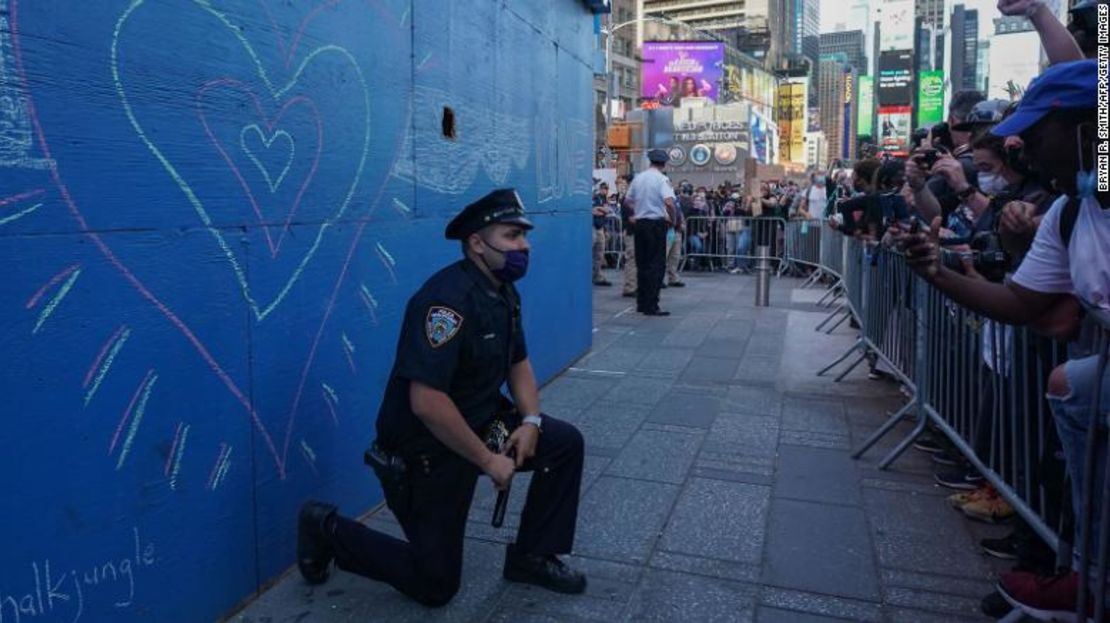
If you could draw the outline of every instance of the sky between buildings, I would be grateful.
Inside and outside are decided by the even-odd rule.
[[[987,39],[993,31],[993,18],[1000,16],[996,8],[997,4],[996,0],[954,0],[952,5],[963,3],[967,9],[977,9],[980,15],[979,24],[979,39]],[[844,7],[849,4],[848,0],[821,0],[821,33],[837,31],[837,24],[844,22]],[[882,0],[871,0],[873,12]],[[859,24],[847,24],[849,30],[859,28]]]

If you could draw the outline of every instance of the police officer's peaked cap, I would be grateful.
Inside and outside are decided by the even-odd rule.
[[[666,150],[660,149],[652,149],[647,154],[648,161],[654,164],[666,164],[669,160],[669,156]]]
[[[528,230],[534,227],[531,221],[526,218],[524,204],[515,189],[509,188],[495,190],[465,207],[445,228],[445,238],[453,240],[461,240],[487,226],[495,224],[507,224],[516,225]]]

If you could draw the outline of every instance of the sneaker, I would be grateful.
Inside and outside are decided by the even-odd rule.
[[[1074,621],[1079,580],[1077,572],[1069,571],[1055,575],[1041,575],[1020,571],[1015,571],[1003,575],[997,585],[999,593],[1013,606],[1020,609],[1031,617],[1041,621]]]
[[[669,287],[674,287],[679,288],[687,286],[684,282],[680,281],[673,281],[675,282],[670,282],[666,285]]]
[[[963,457],[957,453],[949,450],[944,450],[944,451],[932,454],[930,459],[936,464],[948,466],[957,466],[965,463]]]
[[[947,447],[941,444],[936,438],[931,435],[920,435],[913,443],[913,447],[917,450],[933,454],[945,451]]]
[[[1011,613],[1014,608],[997,590],[982,598],[980,606],[982,611],[985,615],[995,619],[1000,619]]]
[[[960,509],[967,517],[990,524],[997,524],[1008,520],[1014,516],[1014,508],[992,488],[990,494],[962,505]]]
[[[742,273],[740,268],[733,268],[728,270],[729,273],[734,275]]]
[[[964,505],[981,499],[990,495],[993,491],[988,484],[977,488],[973,491],[965,491],[949,495],[946,499],[953,508],[959,509]]]
[[[888,374],[876,368],[870,368],[868,375],[868,380],[882,380],[890,377]]]
[[[978,482],[969,480],[969,471],[965,468],[949,468],[951,469],[939,470],[934,475],[935,482],[940,485],[951,489],[971,491],[977,488]]]
[[[1005,537],[996,539],[981,539],[980,546],[984,553],[1005,560],[1016,560],[1018,556],[1019,539],[1015,533],[1012,532]]]

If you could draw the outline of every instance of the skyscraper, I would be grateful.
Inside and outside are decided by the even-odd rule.
[[[974,9],[966,9],[962,3],[954,7],[950,23],[953,43],[952,47],[951,72],[950,80],[953,91],[980,89],[980,84],[978,69],[979,44],[978,35],[978,11]]]
[[[801,55],[805,54],[805,37],[818,35],[820,31],[820,17],[819,0],[785,0],[781,3],[782,17],[780,24],[784,40],[787,44],[783,50],[785,54]]]
[[[773,68],[780,65],[784,49],[789,49],[792,43],[783,24],[788,5],[799,0],[642,0],[643,16],[665,17],[686,23],[692,27],[718,37],[740,50],[760,59],[767,59]],[[676,33],[665,25],[646,23],[642,27],[642,40],[663,39],[676,34],[680,37],[689,37],[690,33]]]
[[[824,23],[831,26],[825,29],[826,32],[840,32],[854,30],[859,30],[864,33],[865,45],[865,50],[871,50],[874,44],[874,22],[873,18],[877,14],[873,11],[872,0],[850,0],[850,2],[836,2],[837,11],[832,19],[827,19],[822,15],[818,15]],[[874,69],[873,65],[874,59],[871,54],[866,54],[869,64],[865,71],[869,74],[873,73]]]
[[[613,118],[622,118],[630,111],[637,107],[640,97],[640,71],[635,36],[635,28],[630,25],[616,31],[612,36],[612,41],[606,42],[604,35],[597,38],[600,51],[604,51],[607,43],[611,54],[611,74],[596,74],[594,78],[594,90],[597,114],[595,116],[595,132],[597,147],[599,151],[607,144],[606,127],[606,106],[610,107],[610,111]],[[638,7],[637,0],[613,0],[610,13],[607,17],[607,28],[636,19]]]
[[[915,12],[916,22],[919,26],[918,37],[918,69],[923,71],[934,68],[943,70],[946,45],[945,38],[945,30],[948,18],[945,8],[950,0],[915,0]]]
[[[868,65],[864,33],[859,30],[820,34],[819,41],[819,52],[820,58],[837,57],[843,62],[850,65],[860,74],[867,74]]]
[[[977,79],[975,88],[985,93],[988,91],[987,87],[989,70],[990,52],[990,39],[980,39],[978,42],[978,50],[976,66]]]
[[[819,104],[821,129],[827,140],[829,158],[854,159],[856,154],[856,112],[854,108],[856,104],[856,73],[853,67],[834,58],[823,58],[820,62]]]
[[[946,0],[915,0],[916,15],[925,23],[933,25],[939,28],[944,26],[946,17],[945,12],[945,8]]]

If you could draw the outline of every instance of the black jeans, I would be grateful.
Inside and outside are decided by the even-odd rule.
[[[338,517],[332,542],[339,568],[389,584],[419,602],[429,606],[442,606],[449,602],[460,587],[466,523],[480,470],[459,456],[449,452],[440,458],[427,473],[411,466],[403,489],[383,484],[387,504],[403,528],[407,542],[373,530],[356,521]],[[519,471],[534,471],[516,541],[518,551],[533,554],[566,554],[573,546],[584,454],[583,435],[572,425],[545,415],[536,453]]]
[[[642,219],[636,221],[634,230],[635,240],[635,252],[637,268],[637,310],[642,312],[659,310],[659,293],[664,279],[666,264],[666,247],[667,225],[664,219]]]

